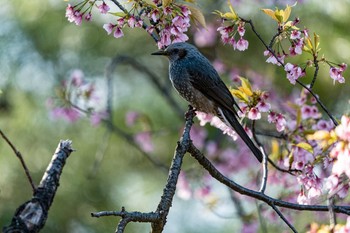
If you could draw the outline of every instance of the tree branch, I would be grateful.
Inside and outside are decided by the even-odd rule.
[[[242,186],[231,180],[218,171],[210,161],[191,143],[188,151],[191,155],[194,158],[201,164],[203,168],[207,170],[213,178],[217,180],[233,190],[243,195],[251,197],[264,202],[271,206],[273,205],[290,209],[298,210],[303,211],[328,211],[328,206],[324,205],[302,205],[288,202],[273,198],[263,193],[256,191],[248,189]],[[334,211],[337,213],[341,213],[345,214],[350,215],[350,206],[338,206],[334,205]]]
[[[162,232],[166,223],[168,213],[172,204],[174,193],[175,195],[177,181],[179,176],[184,155],[188,151],[191,144],[190,134],[190,130],[193,124],[193,120],[195,113],[194,109],[189,105],[189,109],[186,115],[186,121],[184,130],[181,138],[177,145],[170,169],[166,185],[163,191],[163,194],[157,208],[155,212],[146,213],[134,212],[126,212],[123,207],[121,212],[107,211],[96,213],[91,214],[92,217],[110,216],[118,216],[122,217],[122,218],[118,225],[116,233],[123,233],[128,222],[151,222],[152,233],[158,233]]]
[[[53,156],[51,161],[46,170],[38,187],[35,191],[31,200],[28,201],[21,205],[16,211],[10,225],[3,228],[3,233],[15,233],[19,232],[34,233],[38,232],[44,227],[46,220],[48,216],[49,209],[52,203],[57,190],[58,189],[60,177],[62,173],[63,168],[67,159],[73,150],[71,147],[71,140],[61,140]]]

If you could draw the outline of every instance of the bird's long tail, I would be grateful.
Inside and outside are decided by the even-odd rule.
[[[255,145],[247,134],[235,115],[232,112],[225,109],[219,108],[219,110],[226,123],[229,123],[236,132],[246,144],[248,146],[255,156],[259,161],[260,162],[262,162],[263,157],[261,152]]]

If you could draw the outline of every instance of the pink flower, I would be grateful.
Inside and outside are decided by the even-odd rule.
[[[100,121],[104,120],[108,118],[108,115],[106,111],[103,111],[99,112],[93,112],[90,117],[90,121],[92,126],[97,126],[102,122]]]
[[[177,184],[176,185],[177,192],[176,193],[179,197],[185,200],[187,200],[191,198],[192,196],[192,191],[191,191],[189,183],[184,172],[182,170],[179,175]]]
[[[117,25],[122,28],[124,26],[125,22],[125,18],[123,16],[121,19],[120,17],[117,21]]]
[[[268,114],[268,122],[270,123],[274,123],[276,126],[276,130],[279,132],[283,131],[285,128],[287,123],[284,117],[281,113],[278,113],[278,114],[272,111]]]
[[[303,40],[303,38],[299,39],[298,39],[296,43],[292,43],[294,44],[289,48],[290,54],[291,55],[293,56],[302,54],[302,50],[304,45]]]
[[[334,67],[331,67],[329,72],[330,76],[334,81],[334,82],[337,81],[340,83],[344,83],[345,82],[345,78],[343,76],[343,72],[346,70],[347,66],[345,63],[342,63],[338,68]]]
[[[341,120],[341,124],[336,127],[335,132],[338,137],[342,140],[346,141],[350,143],[350,117],[344,116],[342,116]]]
[[[132,111],[128,112],[127,112],[125,117],[125,121],[127,126],[133,126],[136,122],[139,117],[140,116],[138,112]]]
[[[74,23],[79,26],[81,24],[82,20],[83,14],[78,11],[75,11],[74,14]]]
[[[240,24],[239,25],[237,29],[238,32],[241,37],[243,37],[245,33],[245,30],[244,25]]]
[[[194,145],[200,149],[204,148],[205,140],[207,137],[207,131],[202,128],[196,127],[192,127],[191,131],[190,132],[191,139],[193,140]]]
[[[322,119],[318,121],[316,125],[316,130],[325,130],[329,131],[333,129],[334,125],[332,121],[331,120],[327,121]]]
[[[267,112],[269,111],[271,107],[269,103],[267,103],[264,101],[260,101],[256,106],[257,109],[261,112]]]
[[[213,62],[213,65],[215,69],[216,69],[219,74],[223,74],[224,73],[226,69],[226,65],[219,59],[215,59]]]
[[[114,25],[111,23],[106,23],[108,24],[104,24],[103,27],[106,31],[109,36],[112,32],[115,26],[116,25]]]
[[[160,15],[159,13],[159,10],[158,9],[154,9],[151,13],[151,18],[155,24],[158,20]]]
[[[86,21],[91,21],[92,17],[92,16],[91,12],[90,12],[86,14],[84,18],[85,18]]]
[[[100,13],[105,14],[110,10],[110,8],[104,1],[102,4],[98,6],[98,10],[99,8]]]
[[[69,22],[74,22],[75,20],[75,12],[74,7],[69,4],[68,5],[66,9],[65,18],[66,16]]]
[[[140,28],[142,28],[143,24],[143,23],[142,19],[140,19],[136,21],[135,26],[135,27]]]
[[[115,30],[113,35],[115,38],[119,38],[124,36],[124,34],[120,27],[117,26]]]
[[[300,39],[301,33],[301,32],[297,30],[293,30],[290,36],[290,38],[291,40]]]
[[[189,8],[183,5],[181,5],[181,7],[180,5],[181,11],[183,15],[183,16],[188,17],[191,13],[192,12],[188,9]]]
[[[285,66],[285,70],[287,73],[287,78],[290,82],[290,83],[294,85],[295,84],[297,79],[305,75],[305,71],[304,71],[299,67],[296,65],[290,64],[292,63],[287,63]]]
[[[163,9],[163,13],[166,15],[171,15],[173,11],[171,7],[168,6]]]
[[[215,27],[212,25],[207,25],[207,27],[205,28],[201,28],[195,31],[194,36],[194,40],[195,44],[199,47],[207,47],[215,45],[216,39]]]
[[[336,194],[341,198],[345,198],[347,195],[349,188],[349,184],[345,184],[343,183],[341,178],[337,175],[332,175],[327,178],[325,186],[329,191],[329,196],[332,196]]]
[[[154,147],[153,143],[151,139],[151,135],[150,132],[141,132],[133,136],[135,141],[140,147],[144,152],[149,153],[153,152],[154,151]]]
[[[213,118],[213,115],[202,112],[196,111],[196,116],[198,119],[201,126],[207,125],[206,124],[211,122]]]
[[[304,192],[305,191],[301,191],[298,196],[297,200],[298,204],[304,205],[308,205],[309,203],[309,202]]]
[[[248,114],[248,118],[252,120],[257,120],[261,118],[261,114],[257,108],[253,107],[249,110]]]
[[[237,50],[242,51],[246,50],[247,49],[248,49],[249,42],[241,37],[237,42],[236,45]]]
[[[170,28],[164,28],[164,29],[160,31],[159,36],[160,36],[160,40],[158,42],[158,48],[161,49],[171,44],[171,35]]]
[[[310,118],[317,119],[321,117],[321,115],[318,111],[317,107],[316,106],[312,106],[304,105],[301,107],[301,113],[302,119],[308,119]]]
[[[282,64],[284,63],[285,55],[281,55],[279,54],[277,55],[278,60],[277,60],[276,58],[270,51],[266,50],[264,52],[264,56],[269,56],[267,60],[265,61],[268,63],[274,64],[278,66],[282,66],[281,65],[278,61],[282,62]]]
[[[55,119],[60,118],[62,118],[67,121],[71,123],[75,122],[80,118],[81,114],[75,109],[71,107],[57,107],[53,109],[52,109],[51,113],[53,118]]]
[[[136,20],[134,16],[130,16],[130,17],[127,22],[128,22],[128,24],[130,28],[134,28],[135,26],[135,24]]]
[[[72,85],[76,87],[80,87],[83,84],[84,80],[84,74],[81,69],[76,69],[74,70],[73,70],[70,76],[71,81]]]

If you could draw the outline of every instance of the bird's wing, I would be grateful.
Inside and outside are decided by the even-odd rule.
[[[219,106],[233,112],[236,116],[237,114],[236,112],[232,106],[236,106],[239,110],[239,107],[232,95],[226,86],[217,73],[214,69],[205,73],[202,71],[193,69],[188,72],[190,77],[190,81],[195,88],[203,93],[206,97],[214,102]]]

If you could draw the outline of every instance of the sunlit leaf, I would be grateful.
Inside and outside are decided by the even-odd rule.
[[[307,151],[312,154],[313,154],[313,149],[311,145],[305,142],[301,142],[295,145],[295,146],[303,149]]]
[[[275,11],[274,11],[270,9],[262,9],[262,11],[276,21],[278,22],[280,21],[276,18],[275,14]]]
[[[162,0],[162,3],[163,7],[169,6],[172,2],[174,0]]]
[[[240,90],[235,89],[231,89],[230,91],[233,96],[245,102],[249,102],[249,98],[245,93]]]
[[[127,15],[123,12],[107,12],[110,14],[115,16],[122,17],[126,16]]]
[[[202,27],[206,28],[206,23],[205,18],[202,12],[197,8],[192,6],[186,5],[189,9],[191,12],[191,17],[194,21],[199,23]]]
[[[235,21],[236,20],[239,18],[234,9],[232,5],[230,0],[228,0],[227,3],[231,12],[231,15]]]
[[[287,5],[286,9],[284,10],[283,21],[283,22],[287,22],[288,18],[289,19],[291,12],[291,6]]]
[[[271,142],[271,155],[270,157],[274,160],[279,158],[281,154],[280,153],[280,148],[279,144],[277,140],[273,139]]]

